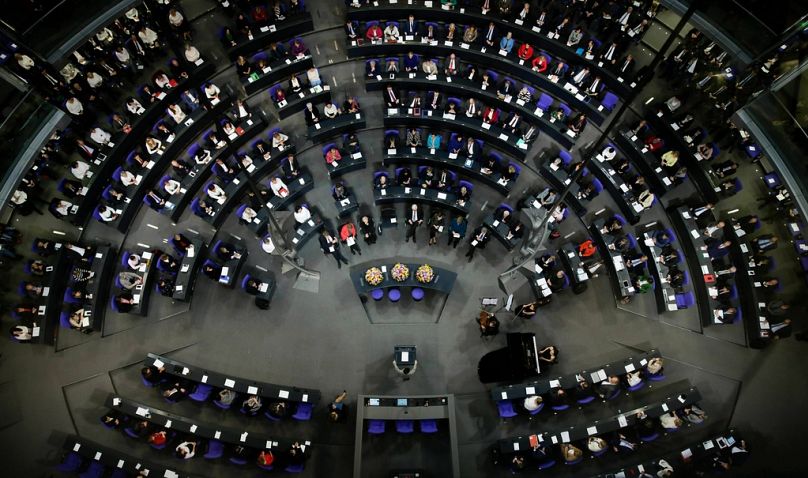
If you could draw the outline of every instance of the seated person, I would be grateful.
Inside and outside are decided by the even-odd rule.
[[[188,396],[192,391],[192,384],[185,380],[179,380],[175,381],[172,381],[163,387],[162,396],[167,400],[173,402],[177,402],[182,400]]]
[[[235,246],[226,242],[222,242],[216,250],[215,252],[218,258],[223,261],[227,261],[240,259],[242,255]]]
[[[384,189],[390,185],[388,180],[388,176],[386,175],[379,175],[374,181],[374,188],[377,189]]]
[[[398,174],[396,179],[399,186],[413,186],[413,179],[409,168],[403,168]]]
[[[161,269],[165,271],[170,273],[174,273],[178,272],[180,265],[178,261],[174,257],[167,253],[163,253],[158,260],[158,264]]]

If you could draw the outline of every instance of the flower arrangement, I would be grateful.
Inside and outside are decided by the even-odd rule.
[[[408,279],[409,275],[409,270],[407,266],[401,263],[396,263],[391,270],[391,275],[393,279],[399,282],[402,282]]]
[[[384,277],[380,269],[376,267],[372,267],[365,272],[365,281],[372,286],[379,285],[383,281]]]
[[[432,267],[427,264],[422,264],[417,270],[415,276],[417,281],[421,283],[427,283],[431,282],[434,278],[434,271]]]

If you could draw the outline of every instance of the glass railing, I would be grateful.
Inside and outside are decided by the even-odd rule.
[[[15,105],[8,111],[4,112],[6,115],[0,125],[0,173],[0,185],[5,184],[9,172],[19,158],[20,154],[28,145],[35,134],[50,117],[55,108],[38,95],[19,92],[15,94],[8,92],[0,92],[0,94],[5,93],[4,104],[10,104]]]

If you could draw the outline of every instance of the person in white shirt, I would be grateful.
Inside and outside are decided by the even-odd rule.
[[[155,48],[159,46],[157,33],[148,27],[143,26],[138,33],[138,36],[143,43],[149,48]]]
[[[332,119],[337,117],[339,113],[339,111],[335,104],[332,102],[328,102],[325,106],[323,110],[323,113],[327,118]]]
[[[294,215],[295,220],[298,224],[302,224],[307,222],[311,218],[311,214],[309,209],[305,205],[301,205],[295,210]]]
[[[87,163],[82,161],[75,161],[71,166],[70,172],[78,179],[84,179],[89,171],[91,166]]]
[[[127,101],[126,106],[127,110],[131,113],[138,116],[144,113],[146,109],[142,105],[136,98],[131,98]]]
[[[179,124],[183,122],[187,116],[180,106],[176,104],[170,104],[167,109],[169,116],[173,119],[175,123]]]
[[[200,53],[196,47],[189,43],[185,45],[184,55],[187,61],[191,63],[197,62],[201,57]]]
[[[528,412],[536,410],[542,406],[543,402],[542,396],[534,395],[525,398],[523,404],[524,407]]]
[[[21,53],[16,53],[14,56],[17,61],[18,65],[22,68],[27,71],[32,69],[35,65],[34,61],[31,57]]]
[[[246,221],[244,222],[249,223],[253,221],[257,216],[257,212],[253,209],[251,207],[247,206],[244,210],[241,215],[241,220]]]
[[[103,82],[103,77],[99,74],[93,71],[88,71],[86,75],[86,80],[88,84],[91,88],[96,89],[102,86]]]
[[[90,138],[96,143],[103,146],[109,143],[111,139],[111,134],[99,127],[97,127],[92,130],[90,134]]]
[[[606,161],[610,161],[616,157],[617,152],[615,148],[611,146],[607,146],[602,152],[601,155],[605,162]]]
[[[197,443],[193,441],[186,441],[176,446],[176,454],[179,458],[187,460],[193,458],[195,454]]]
[[[267,253],[271,253],[275,251],[275,246],[269,234],[262,239],[261,243],[261,247],[263,251]]]
[[[145,145],[148,153],[151,155],[159,153],[162,153],[162,142],[159,140],[151,136],[148,136],[145,141]]]
[[[210,99],[214,99],[219,100],[220,90],[216,85],[212,83],[208,83],[205,87],[205,93],[207,98]]]
[[[322,83],[319,74],[318,70],[313,67],[308,69],[306,73],[308,81],[311,87],[320,86]]]
[[[75,97],[69,97],[65,104],[66,109],[69,113],[75,116],[81,116],[84,112],[83,104]]]
[[[109,222],[114,220],[120,215],[116,211],[109,207],[104,205],[99,206],[98,214],[101,220],[105,222]]]
[[[133,22],[138,23],[140,20],[139,15],[139,11],[135,8],[133,7],[125,13],[125,17],[127,18]]]
[[[275,132],[272,137],[272,148],[283,149],[285,146],[286,142],[289,138],[288,136],[280,132]]]
[[[173,195],[179,192],[181,188],[181,184],[177,181],[173,179],[168,179],[163,186],[165,191],[171,195]]]
[[[95,34],[98,41],[105,45],[109,45],[114,39],[114,33],[107,27],[105,27]]]
[[[287,186],[280,178],[276,176],[271,179],[270,183],[270,187],[275,196],[281,197],[285,197],[289,195],[289,190]]]
[[[137,178],[134,174],[127,170],[123,170],[120,175],[120,182],[125,186],[130,186],[135,185],[139,182]]]
[[[674,430],[679,428],[683,424],[682,420],[671,411],[658,417],[663,428],[670,430]]]
[[[221,187],[214,183],[211,183],[207,189],[207,193],[210,198],[222,203],[226,201],[227,197],[225,191]]]
[[[642,379],[639,371],[633,371],[635,372],[630,372],[626,374],[626,381],[629,386],[629,387],[633,387],[641,383]]]
[[[396,25],[392,23],[389,23],[384,30],[385,40],[389,42],[397,42],[400,37],[399,31]]]
[[[157,86],[161,89],[170,89],[172,86],[171,81],[167,75],[163,71],[155,76],[154,81]]]
[[[590,437],[587,441],[587,447],[590,451],[595,453],[599,452],[603,450],[608,446],[605,440],[599,437]]]
[[[194,156],[194,159],[197,164],[202,165],[209,163],[212,158],[210,151],[207,149],[203,149],[196,152]]]

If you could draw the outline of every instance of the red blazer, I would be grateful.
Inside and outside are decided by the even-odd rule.
[[[498,122],[498,117],[499,113],[495,108],[486,107],[483,113],[483,122],[494,123]],[[489,119],[489,115],[491,115],[490,117]]]
[[[351,222],[342,226],[340,230],[340,238],[344,243],[348,237],[356,237],[357,233],[356,228]]]
[[[522,59],[527,60],[531,58],[533,54],[533,48],[530,44],[525,43],[520,46],[520,47],[518,51],[518,56]]]

